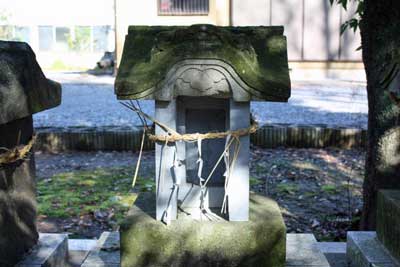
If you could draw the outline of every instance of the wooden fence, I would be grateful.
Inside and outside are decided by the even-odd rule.
[[[339,128],[329,128],[322,126],[302,126],[280,125],[267,125],[260,128],[256,133],[251,136],[251,144],[265,148],[289,147],[304,148],[321,148],[332,147],[344,149],[359,148],[364,148],[366,143],[366,131],[361,129]],[[52,129],[37,129],[38,138],[36,145],[37,150],[54,152],[59,151],[68,151],[72,150],[81,151],[137,151],[140,147],[142,132],[140,128],[133,129],[103,128],[98,129],[82,128]],[[144,150],[150,150],[154,149],[154,145],[151,141],[145,140]]]

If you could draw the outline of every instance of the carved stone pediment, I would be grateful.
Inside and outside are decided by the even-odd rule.
[[[232,98],[237,101],[241,102],[245,101],[249,101],[253,98],[258,98],[262,96],[256,94],[256,92],[252,92],[252,89],[244,83],[231,67],[222,61],[218,60],[186,60],[174,66],[168,73],[164,82],[160,84],[161,89],[158,90],[147,98],[165,101],[169,101],[179,96],[206,96],[220,98]]]
[[[121,63],[115,83],[115,91],[119,99],[137,99],[141,98],[167,100],[180,95],[197,96],[228,97],[233,96],[237,101],[262,100],[286,102],[290,95],[290,82],[287,55],[286,39],[283,33],[283,27],[219,27],[211,25],[194,25],[189,27],[185,26],[131,26],[126,39]]]

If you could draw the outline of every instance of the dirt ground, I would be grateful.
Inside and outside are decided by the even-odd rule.
[[[358,150],[317,149],[263,149],[254,146],[251,151],[251,190],[268,195],[279,203],[284,217],[288,233],[314,233],[318,240],[340,241],[345,239],[347,230],[357,229],[362,205],[362,187],[365,152]],[[85,173],[100,169],[105,170],[116,168],[129,170],[128,176],[136,162],[137,154],[126,152],[78,152],[51,154],[36,152],[36,161],[38,182],[52,181],[64,173]],[[111,230],[117,227],[115,220],[111,219],[113,211],[96,210],[81,212],[79,216],[61,217],[45,214],[39,214],[38,227],[40,232],[66,232],[76,237],[94,238],[99,236],[102,231]],[[148,179],[154,176],[154,152],[144,152],[143,161],[139,175]]]

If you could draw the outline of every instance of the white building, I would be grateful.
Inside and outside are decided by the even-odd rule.
[[[65,1],[55,0],[2,0],[0,6],[0,29],[1,39],[15,40],[28,42],[34,50],[37,56],[39,63],[45,68],[59,69],[68,68],[76,69],[85,68],[92,68],[101,57],[105,51],[114,51],[115,44],[114,23],[114,0],[69,0]]]
[[[121,55],[125,36],[129,25],[189,25],[199,23],[208,23],[222,26],[275,25],[284,25],[288,43],[288,52],[292,76],[307,77],[313,75],[328,77],[346,76],[354,78],[354,69],[358,70],[359,75],[364,75],[361,59],[361,51],[355,51],[361,44],[359,34],[349,31],[340,36],[340,26],[354,14],[355,6],[351,1],[347,12],[336,6],[331,7],[328,0],[81,0],[1,0],[0,9],[9,14],[7,21],[1,24],[13,26],[13,37],[29,42],[37,54],[39,62],[45,67],[59,67],[63,64],[78,67],[92,67],[105,51],[114,51],[115,43],[118,62]],[[342,70],[353,70],[349,73]]]

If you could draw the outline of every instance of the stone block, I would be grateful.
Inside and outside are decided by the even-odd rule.
[[[400,190],[381,190],[378,194],[377,221],[377,234],[378,238],[385,247],[391,254],[394,257],[400,262]]]
[[[35,167],[34,156],[31,153],[26,159],[17,161],[9,164],[0,165],[0,266],[12,266],[18,262],[21,258],[31,247],[35,245],[38,239],[38,235],[36,227],[36,208]],[[24,145],[28,144],[32,137],[33,132],[32,117],[31,116],[4,124],[0,124],[0,148],[4,148],[11,149],[18,145]]]
[[[286,230],[280,210],[276,202],[268,198],[254,194],[250,194],[250,218],[248,222],[209,221],[194,220],[184,213],[178,213],[178,220],[174,221],[168,226],[156,220],[154,215],[155,211],[154,204],[155,196],[144,193],[139,196],[137,201],[130,211],[127,218],[121,225],[121,263],[122,267],[159,266],[263,266],[283,267],[285,263]]]
[[[287,234],[286,265],[288,267],[295,266],[299,266],[304,267],[309,266],[328,267],[330,266],[326,258],[323,254],[318,247],[317,242],[313,234]]]
[[[349,267],[367,267],[376,266],[395,267],[399,267],[399,266],[384,247],[378,240],[377,237],[376,232],[348,232],[347,237],[347,258]]]
[[[67,258],[68,250],[68,236],[65,234],[40,234],[38,244],[33,248],[31,252],[24,257],[15,267],[69,267]]]
[[[91,251],[81,267],[120,267],[120,238],[118,232],[104,232],[99,239],[95,248]]]

